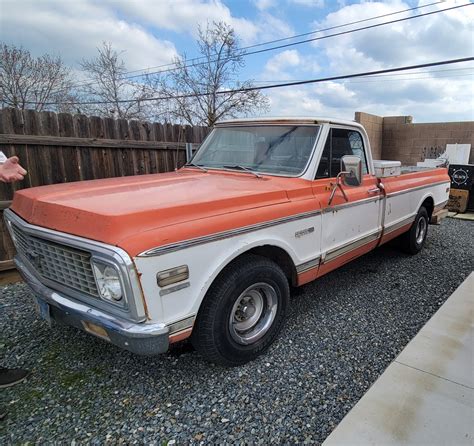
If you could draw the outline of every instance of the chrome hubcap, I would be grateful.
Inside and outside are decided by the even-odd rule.
[[[266,283],[258,283],[252,285],[242,292],[235,302],[232,309],[229,320],[229,331],[234,341],[243,345],[249,345],[261,339],[269,329],[274,321],[277,310],[278,303],[277,294],[274,288],[270,285]]]
[[[416,242],[419,246],[423,241],[426,233],[427,223],[425,218],[420,218],[418,221],[416,231]]]

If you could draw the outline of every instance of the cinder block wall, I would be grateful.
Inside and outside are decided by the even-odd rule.
[[[417,161],[422,161],[426,158],[435,158],[444,152],[447,144],[471,144],[470,163],[474,163],[474,121],[439,123],[424,123],[414,124],[412,116],[397,116],[381,117],[360,112],[356,112],[355,119],[366,127],[370,140],[375,142],[374,158],[399,160],[405,165],[416,165]],[[373,122],[379,122],[382,121],[382,132],[378,131],[379,125],[374,126]]]
[[[381,159],[382,155],[382,145],[383,123],[384,118],[379,116],[367,113],[361,112],[355,112],[355,120],[363,125],[366,130],[368,134],[374,160],[375,159]]]

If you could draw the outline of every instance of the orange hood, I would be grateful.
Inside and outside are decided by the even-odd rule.
[[[32,224],[115,245],[128,238],[150,230],[234,212],[288,202],[288,195],[282,185],[281,179],[269,177],[260,179],[246,173],[218,172],[217,171],[206,173],[189,169],[184,169],[177,172],[60,184],[17,191],[11,209],[28,222]]]

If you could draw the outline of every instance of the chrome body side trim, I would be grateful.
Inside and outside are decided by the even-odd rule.
[[[169,333],[171,335],[180,332],[184,330],[187,330],[193,327],[196,317],[196,315],[193,315],[186,318],[168,325]]]
[[[183,289],[190,287],[190,282],[188,281],[183,283],[182,283],[165,288],[160,290],[159,294],[161,295],[159,296],[164,296]]]
[[[391,224],[385,227],[384,234],[385,235],[397,230],[405,226],[414,222],[416,216],[416,212],[410,216],[398,222],[394,223]]]
[[[62,293],[72,299],[77,300],[122,317],[131,319],[137,322],[145,320],[146,316],[141,289],[135,266],[129,255],[122,249],[117,247],[72,235],[29,224],[10,209],[3,211],[6,224],[14,242],[15,238],[10,226],[14,224],[30,235],[64,245],[82,249],[91,253],[92,258],[102,259],[117,266],[119,270],[124,288],[126,304],[124,308],[109,303],[97,297],[92,297],[37,275],[34,267],[27,258],[21,257],[23,263],[35,278],[49,288]]]
[[[345,203],[324,208],[322,213],[326,213],[338,211],[338,210],[352,207],[365,204],[367,203],[381,200],[384,197],[377,196],[356,201]]]
[[[328,251],[327,252],[324,258],[324,263],[329,262],[349,252],[365,245],[369,243],[377,240],[381,235],[381,231],[377,229],[377,231],[371,234],[362,237],[354,241],[349,242],[344,245]]]
[[[296,266],[296,270],[297,274],[300,274],[314,268],[318,267],[320,263],[321,257],[319,256],[315,258]]]
[[[84,330],[84,322],[95,324],[105,330],[108,340],[115,345],[139,354],[157,354],[167,351],[169,343],[168,335],[170,330],[166,325],[159,323],[136,323],[72,300],[68,297],[45,286],[33,274],[18,255],[15,259],[16,267],[26,282],[34,292],[39,300],[48,304],[51,318],[57,322],[72,326]],[[99,337],[105,337],[95,334]]]
[[[321,210],[315,210],[274,220],[225,231],[213,234],[166,245],[148,250],[138,255],[138,257],[148,257],[161,255],[187,248],[228,238],[252,232],[274,226],[294,221],[319,215],[321,214]]]
[[[449,200],[445,200],[439,203],[434,205],[434,211],[443,209],[445,207]]]
[[[401,195],[412,192],[418,190],[444,184],[446,185],[450,185],[450,183],[445,181],[440,181],[442,182],[433,183],[402,190],[401,191],[393,192],[387,194],[387,198],[389,198],[395,196]]]

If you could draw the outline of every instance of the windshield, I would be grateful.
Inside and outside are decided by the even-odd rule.
[[[222,168],[248,170],[265,173],[295,176],[302,173],[308,162],[319,131],[320,126],[281,125],[265,126],[252,126],[218,127],[208,137],[192,160],[192,164],[212,168]]]

